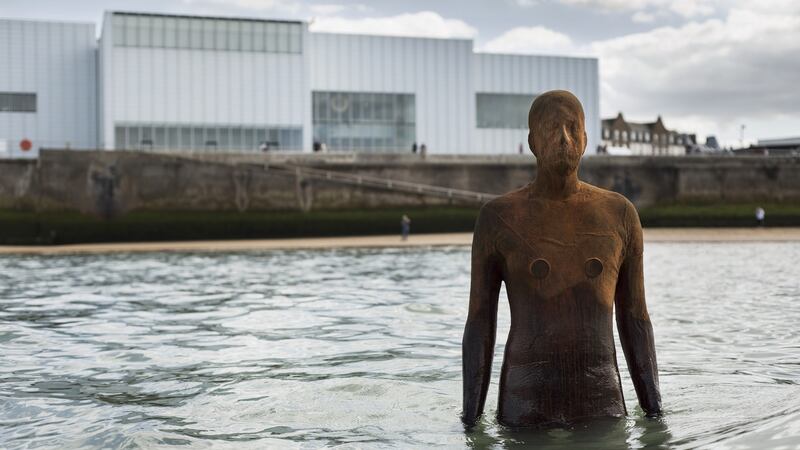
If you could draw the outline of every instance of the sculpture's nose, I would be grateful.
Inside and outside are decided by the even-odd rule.
[[[562,124],[562,133],[561,140],[562,148],[571,148],[573,145],[573,140],[566,125],[567,124]]]

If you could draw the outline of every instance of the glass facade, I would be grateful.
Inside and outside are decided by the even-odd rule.
[[[476,115],[478,128],[521,129],[528,129],[528,116],[531,105],[536,96],[535,94],[508,94],[486,93],[476,93]]]
[[[314,141],[326,145],[329,150],[340,151],[373,151],[380,152],[403,151],[410,149],[416,138],[415,117],[415,94],[344,92],[313,92],[313,127]]]
[[[254,20],[147,15],[116,13],[113,16],[113,41],[115,46],[127,47],[176,48],[206,50],[280,53],[302,53],[302,24],[295,22],[281,22]]]
[[[37,108],[36,101],[36,93],[18,93],[0,92],[0,112],[36,112]]]
[[[302,127],[264,127],[213,125],[117,124],[115,127],[115,148],[119,150],[182,150],[205,151],[241,151],[248,152],[263,151],[267,146],[269,150],[302,150]]]

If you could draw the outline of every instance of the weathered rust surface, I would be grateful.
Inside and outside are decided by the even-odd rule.
[[[483,205],[474,232],[469,310],[463,341],[463,423],[468,426],[474,425],[483,412],[489,382],[495,342],[498,297],[502,282],[506,285],[511,314],[511,325],[501,372],[497,418],[502,425],[520,427],[568,423],[591,417],[619,417],[626,414],[615,351],[612,314],[616,311],[619,334],[641,407],[649,415],[659,415],[661,407],[653,333],[645,302],[642,261],[642,230],[635,207],[624,196],[579,181],[576,172],[586,145],[583,110],[577,98],[567,91],[552,91],[539,96],[531,107],[529,144],[537,160],[538,172],[533,182]]]

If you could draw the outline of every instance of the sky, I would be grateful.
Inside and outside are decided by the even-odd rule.
[[[622,112],[629,121],[653,121],[660,114],[668,128],[697,133],[702,143],[706,135],[714,134],[726,145],[738,145],[743,136],[745,144],[759,139],[800,136],[800,0],[348,0],[70,0],[0,0],[0,17],[91,22],[100,24],[103,10],[117,10],[309,20],[311,30],[353,33],[472,38],[477,52],[578,55],[599,57],[602,117],[607,118]]]

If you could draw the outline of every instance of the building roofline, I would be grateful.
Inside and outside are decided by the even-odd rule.
[[[317,35],[324,34],[340,36],[363,37],[389,38],[396,39],[419,39],[426,40],[449,41],[454,41],[474,43],[474,40],[470,38],[451,38],[443,37],[421,36],[392,35],[386,34],[373,34],[367,33],[345,32],[321,31],[316,31],[310,30],[310,33]]]
[[[793,137],[774,138],[764,139],[760,139],[757,141],[757,145],[800,145],[800,136]]]
[[[75,25],[96,27],[98,25],[93,22],[79,21],[61,20],[33,19],[25,18],[1,17],[0,22],[16,22],[33,23],[54,24]]]
[[[497,56],[528,57],[558,58],[565,59],[569,59],[592,60],[598,61],[599,57],[595,56],[591,56],[563,55],[555,54],[527,53],[526,54],[520,53],[511,53],[478,51],[474,51],[475,54],[480,55]]]
[[[151,17],[182,18],[191,19],[206,19],[229,20],[255,22],[285,23],[290,24],[305,24],[306,22],[299,20],[270,19],[262,18],[245,17],[235,16],[218,16],[204,15],[182,14],[160,13],[114,10],[110,10],[106,12],[112,15],[142,16]]]

